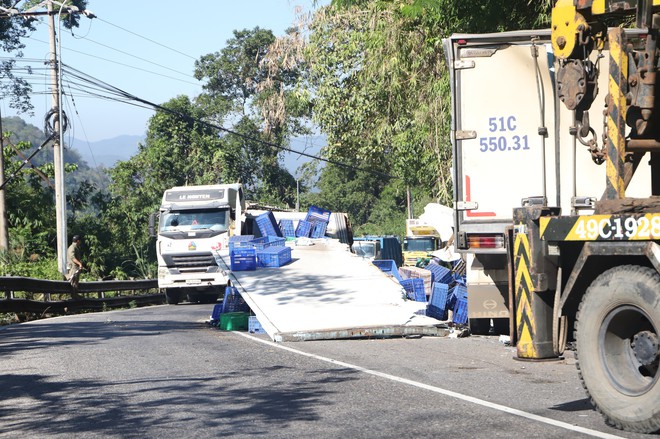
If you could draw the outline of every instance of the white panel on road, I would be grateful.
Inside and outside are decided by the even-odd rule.
[[[313,245],[295,245],[291,240],[292,262],[279,268],[259,268],[255,271],[233,271],[234,283],[270,337],[275,341],[339,338],[363,334],[406,335],[416,328],[426,327],[427,334],[442,335],[433,333],[442,322],[416,313],[425,309],[426,304],[405,299],[401,285],[394,279],[383,272],[369,261],[352,254],[346,245],[332,239],[309,240]]]

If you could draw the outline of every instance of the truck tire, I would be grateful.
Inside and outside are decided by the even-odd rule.
[[[623,430],[644,433],[660,431],[660,375],[658,371],[660,315],[660,275],[652,268],[628,265],[611,268],[598,276],[587,290],[580,304],[575,325],[576,353],[577,365],[581,381],[596,408],[604,417],[608,424]]]
[[[166,302],[167,304],[176,305],[178,304],[180,300],[180,296],[178,292],[174,291],[171,289],[166,289],[164,290]]]

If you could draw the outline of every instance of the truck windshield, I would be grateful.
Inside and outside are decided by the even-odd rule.
[[[378,248],[376,242],[367,242],[355,241],[353,244],[353,249],[355,254],[363,258],[367,258],[374,259],[377,255]]]
[[[437,250],[436,237],[428,237],[424,238],[410,239],[411,238],[404,239],[404,251],[422,251],[431,252]]]
[[[187,210],[185,211],[175,211],[162,213],[160,218],[159,227],[159,232],[176,231],[184,231],[191,230],[208,229],[216,231],[228,231],[229,219],[228,210],[215,210],[211,211],[205,210]]]

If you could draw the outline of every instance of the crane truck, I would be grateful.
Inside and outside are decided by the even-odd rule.
[[[579,376],[593,405],[610,425],[628,431],[648,433],[660,430],[660,196],[660,114],[658,110],[658,36],[660,25],[660,0],[621,2],[605,0],[558,0],[552,8],[551,29],[480,35],[454,35],[444,41],[452,89],[452,129],[456,249],[462,251],[468,263],[468,293],[494,309],[505,305],[518,359],[534,361],[561,358],[569,336],[574,343]],[[607,26],[635,19],[631,29]]]
[[[156,248],[158,264],[158,285],[163,290],[167,304],[177,304],[185,297],[191,302],[214,303],[223,292],[229,281],[229,274],[225,268],[228,264],[221,261],[222,257],[228,257],[229,235],[240,235],[244,220],[245,202],[241,184],[223,184],[219,185],[185,186],[175,187],[166,190],[163,195],[159,215]],[[152,220],[150,225],[152,230],[155,221]]]

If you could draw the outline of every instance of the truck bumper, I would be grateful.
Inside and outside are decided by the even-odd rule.
[[[228,275],[222,272],[209,273],[170,274],[167,268],[161,268],[159,271],[158,283],[160,288],[194,288],[199,290],[203,290],[215,286],[225,286],[228,282]],[[167,270],[167,274],[163,272]]]

